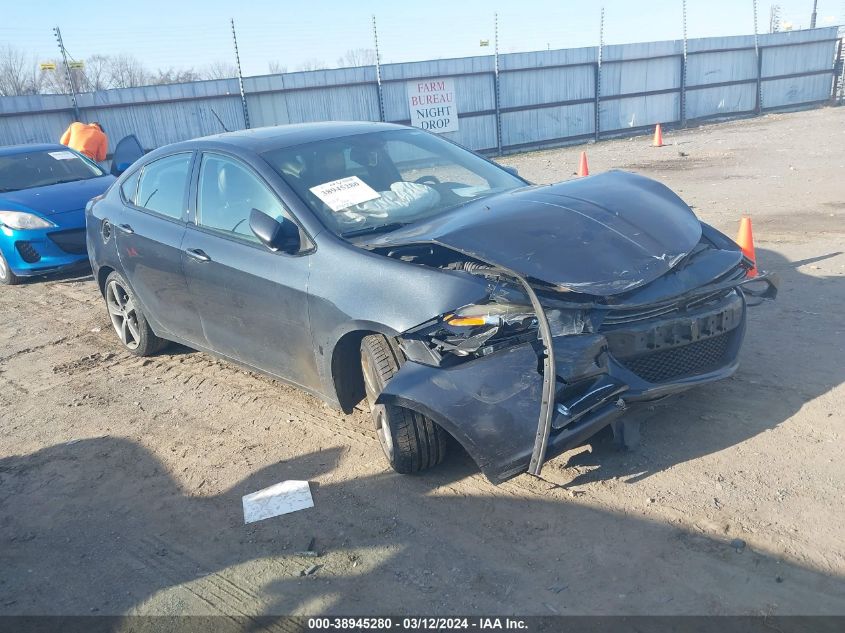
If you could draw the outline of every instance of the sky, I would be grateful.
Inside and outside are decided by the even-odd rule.
[[[602,6],[605,10],[605,43],[612,44],[682,38],[682,0],[606,0],[597,2],[564,0],[428,0],[424,2],[390,2],[386,0],[272,0],[142,0],[130,3],[93,1],[0,0],[0,48],[9,43],[32,54],[39,61],[55,58],[58,52],[52,28],[59,25],[68,52],[79,61],[93,54],[131,53],[151,69],[172,67],[200,69],[215,62],[234,62],[230,17],[235,21],[244,76],[267,74],[272,61],[292,71],[312,59],[334,68],[348,49],[373,48],[372,15],[376,16],[381,63],[493,54],[494,13],[498,13],[499,53],[597,45]],[[687,0],[687,33],[689,38],[753,33],[753,0]],[[767,32],[771,4],[781,5],[781,20],[799,28],[808,28],[814,0],[758,1],[758,32]],[[817,27],[845,23],[845,0],[818,0]],[[478,45],[484,38],[490,41],[489,48]]]

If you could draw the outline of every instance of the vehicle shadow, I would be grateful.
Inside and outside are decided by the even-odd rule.
[[[471,490],[461,485],[475,467],[462,458],[427,476],[411,477],[388,474],[339,477],[343,448],[329,448],[257,470],[220,495],[188,495],[158,458],[134,441],[107,437],[51,446],[33,453],[0,458],[0,615],[229,614],[257,629],[250,617],[283,614],[641,614],[730,614],[845,613],[845,581],[762,553],[664,524],[566,502],[475,486]],[[314,508],[244,526],[240,496],[286,479],[322,480],[322,485],[312,485]],[[319,558],[297,555],[313,542]]]
[[[65,271],[49,274],[23,278],[21,284],[30,285],[42,283],[56,283],[60,284],[87,281],[93,281],[93,277],[91,267],[87,263],[85,264]]]
[[[608,431],[593,438],[592,452],[581,452],[570,459],[569,465],[592,469],[575,477],[568,485],[574,486],[617,477],[633,482],[682,462],[723,450],[775,427],[791,417],[805,405],[845,381],[845,367],[835,345],[841,325],[833,316],[845,305],[845,276],[819,276],[801,273],[801,268],[841,255],[833,252],[793,263],[772,250],[756,249],[760,268],[779,274],[780,286],[777,299],[749,309],[749,321],[738,372],[730,379],[700,387],[635,412],[643,421],[641,445],[632,453],[617,450]]]

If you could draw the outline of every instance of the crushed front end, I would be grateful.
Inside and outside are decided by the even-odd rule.
[[[460,442],[490,480],[498,483],[527,470],[538,475],[543,461],[579,445],[607,425],[623,426],[627,409],[735,373],[746,324],[747,297],[774,298],[777,286],[769,274],[747,277],[751,262],[743,260],[711,277],[720,250],[703,238],[703,247],[694,251],[661,280],[628,293],[607,298],[563,291],[533,280],[529,285],[518,273],[476,261],[449,265],[489,279],[489,300],[441,315],[402,334],[399,342],[408,360],[382,392],[379,402],[391,402],[417,411],[437,422]],[[531,295],[543,306],[537,310]]]

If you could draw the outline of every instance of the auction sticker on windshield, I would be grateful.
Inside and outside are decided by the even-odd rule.
[[[351,206],[379,198],[380,194],[365,183],[356,176],[352,176],[329,182],[310,188],[310,191],[329,207],[332,211],[339,212]]]
[[[59,150],[61,151],[48,152],[50,156],[57,160],[71,160],[77,158],[77,156],[71,152],[66,150]]]

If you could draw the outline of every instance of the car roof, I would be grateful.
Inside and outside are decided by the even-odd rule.
[[[68,150],[66,146],[59,144],[41,143],[39,144],[26,144],[6,146],[0,147],[0,156],[12,155],[30,152],[45,151]]]
[[[168,146],[169,150],[179,149],[223,147],[235,147],[260,153],[268,150],[285,148],[316,141],[326,140],[359,134],[398,129],[407,129],[406,126],[366,121],[330,121],[324,122],[293,124],[258,128],[222,133],[181,142]]]

